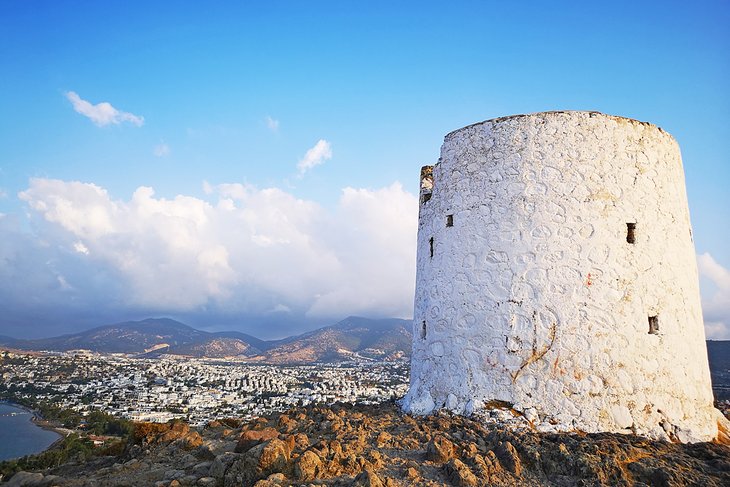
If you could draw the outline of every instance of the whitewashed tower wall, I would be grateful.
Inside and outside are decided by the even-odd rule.
[[[463,128],[447,135],[437,165],[422,170],[411,386],[403,407],[414,414],[427,414],[440,407],[467,414],[494,400],[513,404],[515,409],[567,429],[590,431],[623,431],[684,441],[709,440],[717,435],[699,294],[697,270],[680,151],[673,137],[654,125],[594,112],[549,112],[495,119]]]

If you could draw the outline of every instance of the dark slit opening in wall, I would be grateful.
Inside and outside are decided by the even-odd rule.
[[[658,316],[650,316],[648,317],[649,329],[649,334],[658,334],[659,332],[659,325]]]
[[[631,244],[635,244],[635,235],[636,223],[627,223],[627,232],[626,241]]]
[[[430,256],[432,258],[434,254],[434,239],[432,236],[429,240]]]
[[[422,323],[421,329],[420,332],[420,338],[425,340],[427,331],[426,326],[426,322],[425,319]]]
[[[447,215],[446,220],[446,226],[449,227],[453,227],[453,214],[449,214],[451,215]]]

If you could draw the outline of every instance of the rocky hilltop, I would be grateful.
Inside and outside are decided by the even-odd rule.
[[[426,417],[414,417],[403,414],[394,403],[386,403],[376,406],[343,406],[299,408],[245,422],[234,420],[214,421],[201,430],[194,430],[184,423],[138,424],[130,441],[118,457],[100,457],[85,463],[70,463],[45,472],[16,474],[7,485],[112,486],[246,486],[267,487],[296,485],[317,486],[432,486],[445,485],[468,486],[573,486],[630,486],[730,486],[730,447],[718,444],[706,443],[683,445],[618,434],[536,433],[524,419],[521,428],[504,426],[513,413],[508,409],[494,409],[484,417],[472,419],[443,413]],[[489,417],[504,419],[490,422]]]

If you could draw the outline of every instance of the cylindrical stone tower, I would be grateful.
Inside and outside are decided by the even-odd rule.
[[[491,401],[501,401],[566,430],[632,432],[652,437],[699,441],[717,437],[717,413],[714,409],[700,303],[696,262],[679,148],[672,136],[652,124],[593,112],[550,112],[501,118],[468,126],[447,135],[437,165],[422,169],[411,386],[402,406],[409,412],[423,415],[441,407],[468,414]]]

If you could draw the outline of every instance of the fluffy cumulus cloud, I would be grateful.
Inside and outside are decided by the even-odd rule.
[[[702,287],[702,305],[707,339],[730,339],[730,271],[717,262],[708,252],[698,256],[698,266]]]
[[[88,101],[83,99],[76,92],[70,91],[65,93],[66,98],[71,102],[75,111],[85,116],[98,126],[117,125],[126,122],[139,127],[143,125],[144,121],[143,117],[128,112],[120,111],[107,102],[102,102],[94,105]]]
[[[327,141],[321,138],[314,146],[307,151],[304,157],[298,163],[297,168],[300,174],[303,174],[318,165],[332,158],[332,151],[331,144]]]
[[[29,275],[44,275],[47,282],[42,288],[29,281],[23,300],[35,293],[40,301],[46,293],[88,300],[85,293],[117,302],[119,306],[168,313],[214,310],[252,315],[289,314],[294,318],[337,318],[352,314],[410,317],[412,310],[415,270],[415,244],[417,225],[417,198],[396,184],[376,190],[344,188],[337,207],[331,211],[277,188],[261,188],[240,184],[205,185],[206,200],[183,195],[170,199],[157,197],[151,187],[139,187],[128,200],[115,200],[104,188],[88,183],[33,178],[28,189],[19,194],[34,215],[34,234],[25,236],[40,253],[54,254],[50,258],[59,271],[55,274],[29,269]],[[14,256],[0,261],[0,275],[4,266],[16,266],[15,295],[24,286],[22,265]],[[7,244],[6,253],[20,256],[24,252]]]

